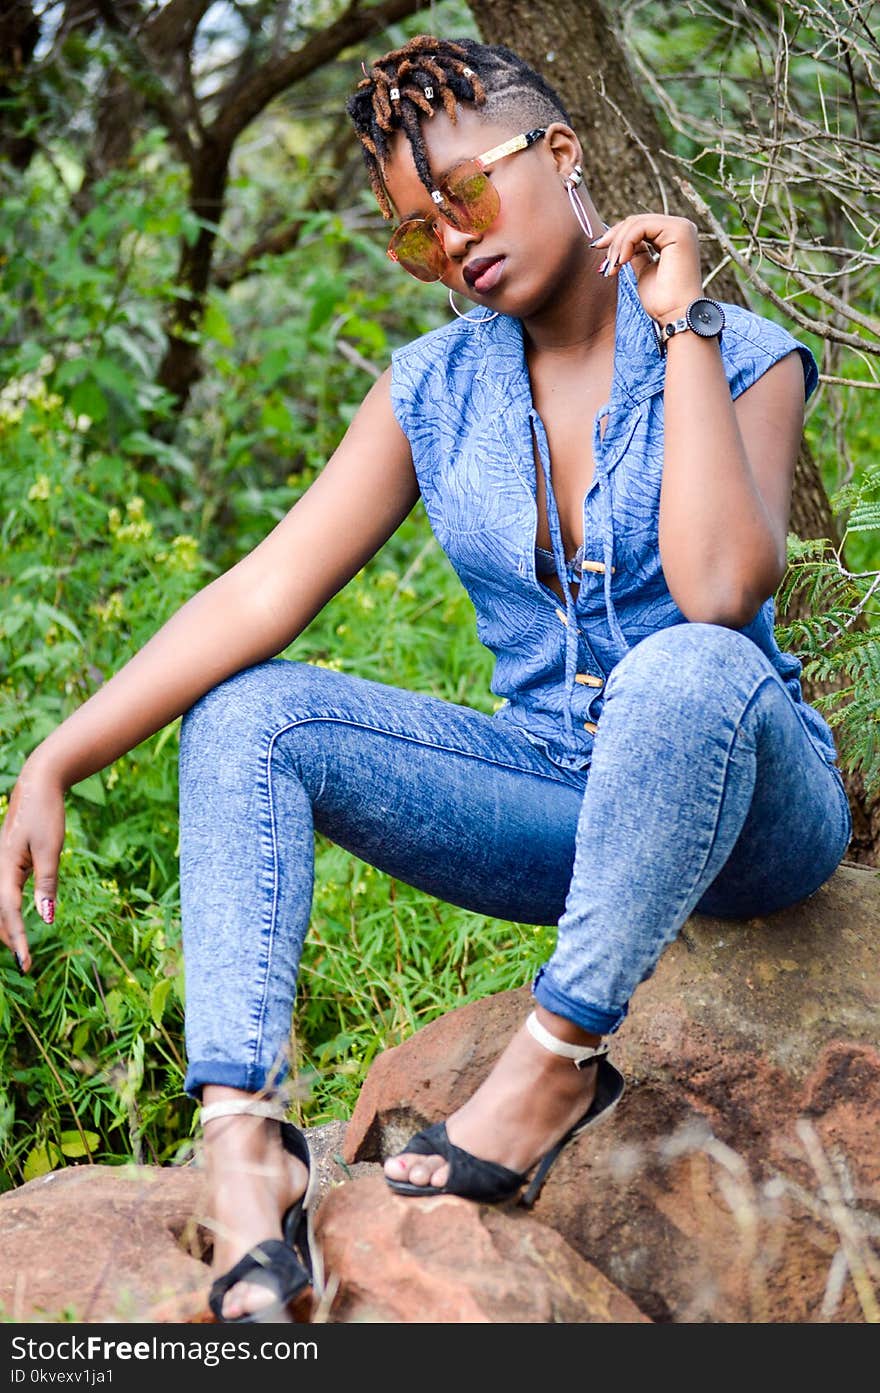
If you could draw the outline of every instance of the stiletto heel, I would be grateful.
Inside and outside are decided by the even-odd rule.
[[[221,1101],[200,1108],[201,1126],[218,1117],[243,1114],[278,1121],[283,1149],[303,1163],[309,1173],[305,1193],[284,1211],[281,1222],[284,1239],[269,1239],[253,1246],[239,1262],[213,1282],[209,1296],[209,1309],[220,1323],[257,1323],[274,1321],[309,1289],[319,1296],[323,1286],[322,1260],[313,1233],[313,1200],[317,1185],[317,1175],[305,1136],[295,1125],[286,1120],[279,1104],[264,1100],[238,1099]],[[222,1315],[223,1298],[233,1286],[244,1280],[271,1290],[277,1300],[255,1312],[236,1317]]]
[[[478,1157],[451,1142],[444,1123],[437,1123],[416,1133],[398,1154],[440,1155],[449,1163],[449,1175],[444,1186],[419,1185],[385,1176],[389,1187],[401,1195],[428,1197],[451,1194],[485,1203],[496,1203],[519,1196],[518,1202],[529,1209],[535,1203],[554,1163],[567,1145],[600,1120],[608,1116],[619,1101],[625,1089],[623,1076],[607,1058],[608,1044],[597,1047],[571,1045],[551,1035],[532,1012],[526,1023],[529,1033],[545,1048],[572,1061],[577,1069],[583,1069],[593,1062],[597,1063],[596,1091],[592,1102],[583,1116],[526,1172],[517,1172],[501,1165]],[[534,1176],[523,1194],[519,1194],[533,1172]]]

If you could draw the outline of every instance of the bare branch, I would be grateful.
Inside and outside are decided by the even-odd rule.
[[[861,380],[838,377],[820,373],[819,376],[819,381],[831,385],[837,385],[851,387],[856,387],[862,389],[871,389],[880,390],[880,382],[868,382]]]
[[[878,156],[880,93],[879,50],[868,19],[875,9],[874,0],[849,0],[846,6],[818,0],[743,5],[739,0],[690,0],[687,11],[712,24],[711,52],[720,60],[714,75],[704,53],[695,69],[660,75],[640,54],[637,18],[644,0],[625,0],[623,22],[638,75],[691,155],[655,150],[658,163],[678,165],[683,177],[672,176],[703,219],[724,254],[769,301],[827,344],[822,382],[858,385],[834,360],[845,350],[876,360],[880,353],[880,320],[873,314],[872,280],[880,266],[880,162]],[[695,80],[716,85],[703,103],[692,100]],[[735,57],[740,78],[732,83],[723,63]],[[804,74],[815,73],[813,95],[804,84]],[[749,76],[742,80],[743,55]]]
[[[367,359],[352,345],[345,340],[337,338],[335,344],[337,351],[352,365],[363,371],[376,380],[382,375],[382,369]]]
[[[209,129],[210,137],[224,148],[230,148],[238,136],[275,96],[332,60],[344,49],[423,9],[426,0],[385,0],[367,9],[361,9],[360,0],[351,0],[351,4],[335,22],[312,35],[300,48],[262,66],[220,96],[221,110]]]
[[[184,122],[181,118],[175,94],[167,87],[163,75],[158,71],[155,60],[139,40],[136,25],[128,23],[126,8],[112,4],[112,0],[95,0],[105,24],[115,33],[120,50],[140,77],[144,97],[147,103],[158,115],[176,143],[183,158],[191,167],[196,157],[196,148]]]
[[[189,54],[199,24],[214,0],[168,0],[167,4],[155,13],[143,26],[141,30],[144,46],[157,56],[170,54],[182,49]]]
[[[820,336],[851,347],[880,354],[880,343],[875,347],[858,336],[841,331],[826,321],[817,321],[804,313],[789,300],[785,300],[757,271],[748,258],[743,256],[709,206],[689,181],[676,177],[676,182],[685,198],[697,209],[719,243],[742,270],[746,272],[748,278],[764,296],[785,314],[806,329]]]

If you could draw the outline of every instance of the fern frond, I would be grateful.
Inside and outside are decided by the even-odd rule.
[[[873,500],[861,499],[852,512],[847,523],[847,531],[851,532],[875,530],[880,531],[880,500]]]

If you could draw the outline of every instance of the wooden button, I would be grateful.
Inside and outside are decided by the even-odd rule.
[[[605,684],[603,679],[592,674],[578,673],[574,677],[575,682],[593,687],[601,687]]]
[[[581,562],[581,570],[595,572],[600,574],[604,574],[606,568],[604,563],[599,561],[585,560]],[[616,573],[616,568],[612,566],[611,571],[612,575]]]
[[[564,625],[568,626],[568,618],[564,610],[557,606],[555,610],[556,615]],[[582,633],[579,627],[575,626],[575,633]]]
[[[598,729],[598,724],[591,722],[584,722],[584,728],[591,733],[595,734]]]

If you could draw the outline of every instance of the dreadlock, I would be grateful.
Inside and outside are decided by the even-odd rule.
[[[368,70],[363,63],[364,77],[345,105],[361,144],[372,191],[386,220],[394,217],[381,174],[393,134],[401,129],[407,137],[420,180],[429,191],[434,187],[422,133],[422,121],[433,117],[440,106],[455,124],[457,103],[479,109],[482,117],[490,122],[510,118],[524,126],[546,125],[559,120],[572,124],[557,93],[544,78],[504,45],[485,45],[468,38],[453,41],[420,34],[375,61]]]

